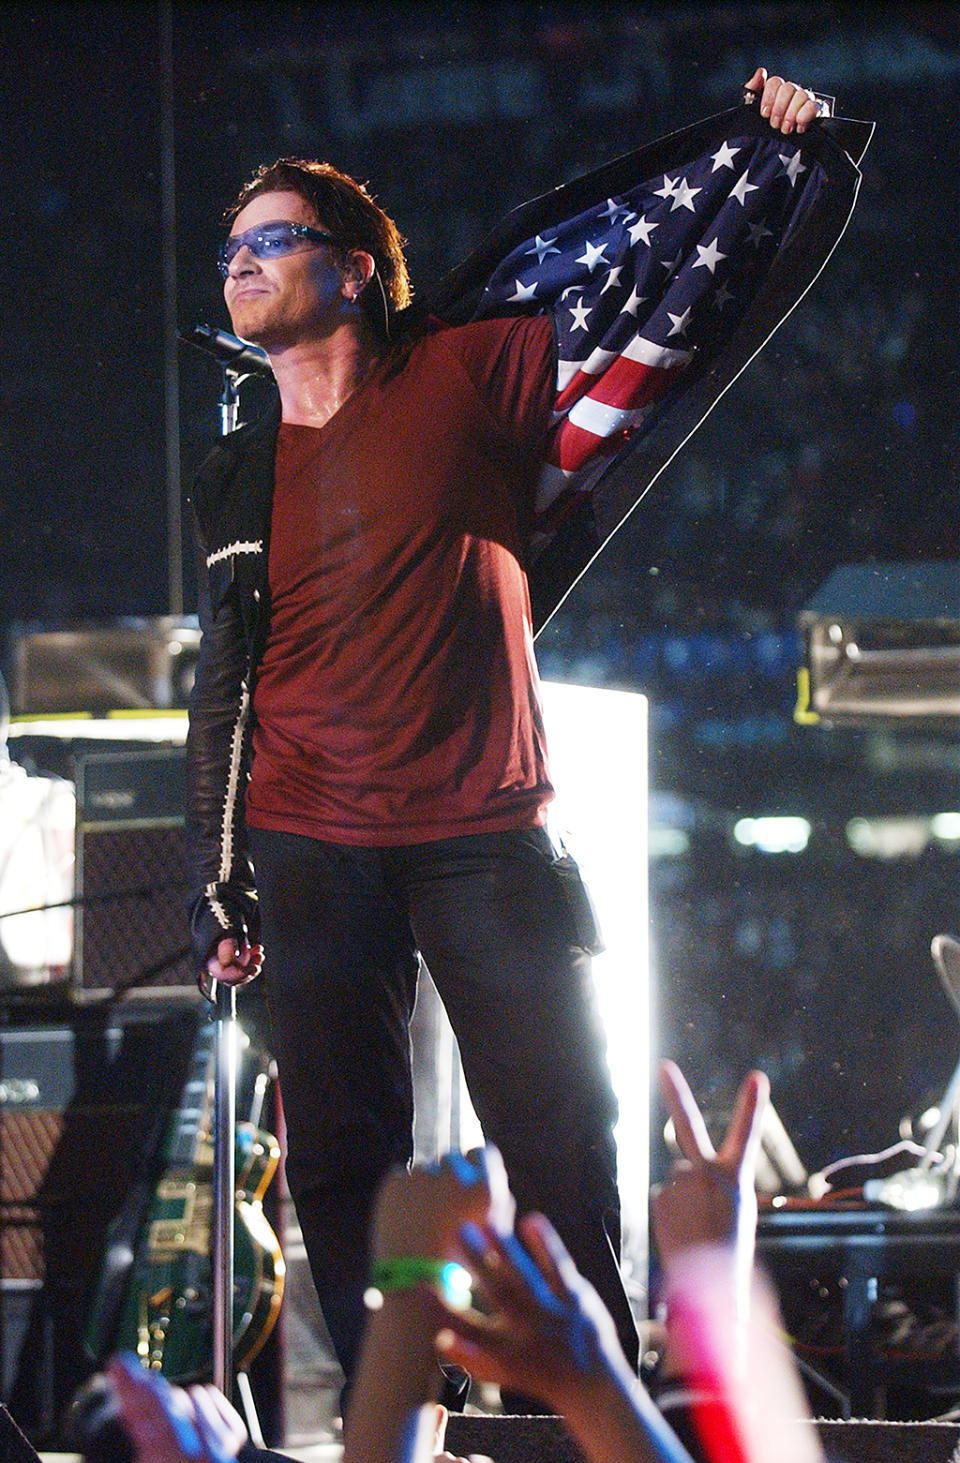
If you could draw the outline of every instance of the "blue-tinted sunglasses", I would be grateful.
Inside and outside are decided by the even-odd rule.
[[[268,259],[280,257],[300,251],[306,247],[323,243],[336,244],[337,240],[327,233],[302,224],[285,221],[273,221],[229,237],[221,245],[218,254],[219,269],[225,280],[228,275],[230,263],[242,247],[247,247],[256,259]]]

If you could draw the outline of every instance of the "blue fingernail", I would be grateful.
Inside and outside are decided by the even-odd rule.
[[[482,1231],[474,1221],[467,1221],[461,1226],[460,1235],[463,1242],[468,1249],[480,1253],[486,1249],[487,1241]]]

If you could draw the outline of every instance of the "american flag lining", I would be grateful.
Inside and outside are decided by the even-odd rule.
[[[476,311],[478,318],[515,311],[552,314],[558,345],[556,421],[537,499],[538,532],[548,534],[576,497],[590,491],[615,454],[654,420],[655,409],[699,356],[709,359],[735,329],[768,274],[772,260],[820,188],[821,167],[780,134],[734,134],[689,163],[653,177],[511,250],[490,278]]]

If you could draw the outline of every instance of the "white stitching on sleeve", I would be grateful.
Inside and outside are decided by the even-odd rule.
[[[231,739],[227,784],[224,805],[224,813],[221,831],[221,852],[220,878],[224,883],[229,879],[233,862],[236,805],[239,790],[242,759],[243,735],[249,712],[249,690],[245,683],[241,691],[240,704]]]
[[[209,569],[216,563],[232,555],[239,554],[258,554],[263,552],[263,540],[258,541],[236,541],[214,552],[206,557],[206,565]]]

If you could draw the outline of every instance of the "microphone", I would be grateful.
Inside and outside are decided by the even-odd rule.
[[[960,1016],[960,941],[947,934],[938,934],[933,939],[931,945],[931,953],[934,965],[944,990],[956,1010]]]
[[[197,324],[189,330],[179,333],[179,339],[212,355],[226,368],[248,374],[274,375],[266,352],[227,332],[219,330],[206,324]]]

